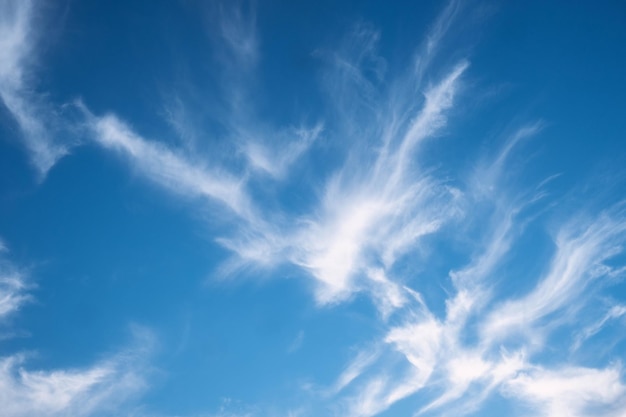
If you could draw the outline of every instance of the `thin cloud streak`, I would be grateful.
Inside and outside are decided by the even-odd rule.
[[[450,30],[463,6],[462,2],[454,0],[449,2],[437,18],[422,45],[415,61],[415,76],[419,84],[432,65],[432,62],[442,48],[441,45],[446,35]]]
[[[617,304],[612,306],[604,315],[601,319],[588,326],[584,327],[577,335],[571,349],[573,351],[577,350],[584,342],[600,332],[605,325],[610,321],[619,319],[624,316],[626,316],[626,305]]]
[[[311,129],[302,128],[289,130],[287,133],[272,135],[271,140],[267,140],[266,143],[262,143],[256,135],[244,135],[250,138],[243,144],[242,149],[252,167],[257,170],[268,174],[272,177],[279,180],[285,179],[291,166],[304,154],[305,154],[319,137],[323,130],[323,124],[318,124]],[[287,136],[287,139],[281,141],[280,136]]]
[[[23,273],[16,268],[11,262],[6,259],[8,249],[4,243],[0,241],[1,245],[0,252],[0,324],[19,310],[25,303],[29,301],[31,297],[28,291],[29,286]]]
[[[80,101],[77,105],[85,116],[84,126],[88,135],[103,148],[120,153],[146,178],[175,194],[191,198],[198,198],[205,203],[221,209],[227,216],[228,223],[234,231],[231,236],[219,237],[214,240],[233,252],[236,258],[230,262],[225,262],[218,272],[225,276],[231,275],[251,263],[262,266],[273,266],[278,262],[277,257],[285,250],[287,238],[281,234],[280,226],[269,222],[278,216],[260,211],[248,191],[248,179],[246,175],[237,176],[219,167],[209,167],[183,150],[173,150],[162,144],[142,137],[131,130],[127,125],[114,115],[95,116]]]
[[[68,153],[68,145],[60,143],[54,136],[51,122],[54,117],[49,105],[33,91],[30,81],[29,66],[32,62],[35,48],[35,39],[36,35],[34,27],[35,2],[28,0],[0,0],[0,99],[19,127],[24,145],[30,153],[31,161],[38,172],[40,179],[44,178],[47,173],[58,160]]]
[[[163,145],[145,140],[134,132],[114,115],[108,115],[97,117],[90,113],[86,107],[79,102],[79,106],[86,116],[86,125],[96,142],[105,148],[122,153],[133,161],[133,165],[137,166],[142,173],[155,182],[175,192],[185,195],[206,197],[221,203],[236,214],[246,219],[252,219],[254,215],[247,196],[243,190],[243,182],[226,173],[222,173],[216,170],[212,172],[199,164],[193,164],[183,156],[175,153]]]
[[[0,276],[0,320],[19,310],[19,309],[30,297],[25,292],[26,285],[25,284],[18,273],[14,272],[7,275],[2,270],[2,276]]]
[[[339,376],[336,381],[331,391],[331,395],[335,395],[344,389],[363,373],[365,369],[366,369],[376,361],[380,355],[380,350],[375,348],[359,352],[356,356]]]
[[[250,2],[248,11],[244,11],[242,3],[227,6],[219,5],[219,33],[221,38],[232,54],[239,65],[250,66],[254,66],[259,58],[259,41],[256,29],[256,12],[254,3]]]
[[[540,281],[534,290],[522,298],[504,303],[489,315],[482,330],[486,339],[501,338],[512,332],[527,331],[534,330],[539,320],[556,311],[571,306],[588,287],[591,280],[597,280],[607,273],[607,270],[597,268],[607,259],[616,254],[617,246],[625,239],[626,221],[620,217],[616,218],[605,212],[595,222],[583,227],[576,225],[566,225],[558,234],[555,242],[557,250],[549,271]],[[574,304],[581,306],[580,302]]]
[[[107,357],[93,365],[80,368],[64,368],[35,370],[27,368],[28,354],[20,352],[0,357],[0,403],[2,407],[1,413],[3,417],[42,416],[48,417],[101,415],[105,412],[115,413],[148,387],[148,376],[150,368],[147,362],[154,348],[155,338],[150,330],[137,326],[132,326],[133,340],[129,347]],[[18,312],[25,302],[31,299],[25,277],[9,260],[3,257],[0,263],[0,323]],[[1,341],[6,330],[3,326],[0,330]]]

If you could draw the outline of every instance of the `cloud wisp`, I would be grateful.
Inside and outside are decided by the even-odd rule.
[[[147,377],[150,370],[147,360],[153,349],[154,337],[150,331],[135,325],[132,329],[133,341],[129,347],[107,356],[93,365],[79,368],[29,369],[28,361],[33,352],[19,352],[0,357],[0,402],[2,406],[1,414],[6,417],[39,416],[57,417],[70,415],[75,416],[101,415],[105,413],[115,413],[148,387]],[[0,330],[0,342],[8,328],[4,327],[6,319],[16,314],[32,296],[29,292],[25,274],[21,272],[2,254],[0,265],[0,322],[3,326]]]
[[[0,248],[0,322],[2,322],[18,311],[30,298],[28,291],[28,285],[23,273],[14,267],[6,258],[6,253],[8,249],[3,243]]]
[[[62,143],[55,135],[55,112],[42,96],[35,91],[32,81],[32,68],[38,34],[35,29],[36,2],[31,0],[1,0],[0,5],[0,99],[19,128],[22,141],[30,154],[31,161],[36,169],[40,179],[44,178],[47,173],[58,160],[68,153],[69,147],[68,143]]]
[[[351,295],[361,284],[355,281],[355,275],[369,277],[377,288],[376,292],[385,287],[390,291],[388,301],[394,303],[393,286],[386,286],[387,278],[375,270],[389,270],[399,256],[420,237],[435,231],[454,213],[455,190],[447,188],[409,164],[409,160],[418,142],[436,133],[445,123],[445,111],[450,107],[460,75],[468,66],[464,62],[456,67],[438,84],[426,91],[424,107],[406,124],[406,130],[396,139],[397,143],[389,143],[390,149],[383,149],[375,161],[372,173],[364,172],[353,175],[353,167],[348,165],[337,173],[326,186],[316,215],[306,220],[309,226],[300,232],[299,240],[296,244],[299,258],[296,262],[307,269],[320,282],[316,298],[322,303],[339,301]],[[371,261],[365,258],[365,251],[371,251]]]
[[[226,173],[222,173],[217,170],[212,171],[198,163],[194,164],[184,156],[173,151],[165,146],[145,139],[133,132],[128,126],[113,115],[107,115],[100,117],[95,116],[81,103],[77,103],[86,117],[86,125],[88,132],[96,142],[105,148],[118,152],[128,157],[140,172],[160,185],[174,192],[193,197],[202,196],[219,202],[238,215],[246,219],[252,219],[254,215],[247,196],[242,189],[242,181]]]
[[[103,361],[86,368],[42,370],[28,370],[25,366],[26,357],[21,354],[0,358],[0,400],[3,405],[3,415],[10,417],[17,417],[34,415],[47,416],[64,416],[68,415],[79,416],[100,415],[106,412],[114,412],[126,402],[144,391],[147,387],[146,372],[139,363],[144,360],[141,346],[140,350],[131,350],[119,353]]]

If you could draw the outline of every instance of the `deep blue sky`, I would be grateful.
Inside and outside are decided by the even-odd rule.
[[[374,2],[62,1],[0,0],[0,416],[272,417],[343,416],[625,416],[626,254],[626,136],[626,7],[623,2]]]

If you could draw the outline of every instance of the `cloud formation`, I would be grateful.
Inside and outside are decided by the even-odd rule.
[[[8,249],[3,242],[0,246],[0,323],[18,311],[30,297],[27,290],[27,284],[22,272],[18,271],[5,257]]]
[[[356,26],[340,49],[330,54],[330,68],[323,81],[341,94],[332,104],[341,121],[324,122],[324,135],[340,138],[346,151],[344,161],[327,176],[309,207],[295,215],[284,208],[270,214],[258,198],[257,182],[247,174],[257,171],[288,185],[290,165],[308,151],[321,132],[321,124],[311,130],[295,131],[299,139],[270,151],[271,142],[249,124],[233,130],[233,136],[246,138],[240,142],[248,169],[229,171],[223,167],[205,168],[187,154],[137,135],[114,115],[97,117],[85,110],[95,141],[106,148],[124,153],[145,176],[173,192],[206,197],[234,215],[232,234],[217,240],[235,253],[234,263],[270,268],[285,263],[297,266],[314,281],[314,297],[319,305],[332,305],[350,300],[357,293],[368,294],[387,330],[347,366],[324,395],[340,415],[374,416],[420,391],[431,398],[416,410],[416,414],[472,413],[494,394],[545,411],[545,415],[613,415],[624,411],[621,367],[611,364],[587,367],[570,362],[548,364],[541,359],[550,338],[577,320],[591,298],[619,270],[608,265],[626,238],[626,221],[621,203],[591,218],[581,214],[559,224],[553,239],[554,251],[542,275],[525,277],[532,287],[521,293],[505,293],[500,286],[503,266],[520,254],[512,253],[548,193],[544,190],[555,175],[526,190],[519,190],[506,173],[524,141],[543,132],[543,122],[523,124],[505,140],[499,152],[484,160],[455,187],[419,158],[424,142],[444,133],[470,64],[464,58],[427,84],[423,84],[438,49],[460,8],[454,1],[443,12],[418,54],[415,67],[407,76],[384,83],[386,61],[377,55],[378,32],[365,25]],[[438,236],[463,220],[487,226],[469,239],[477,239],[464,266],[449,269],[450,286],[443,315],[430,308],[414,277],[401,275],[396,265],[427,236]],[[609,320],[623,316],[621,305],[616,304],[598,321],[569,340],[578,350]],[[460,233],[477,233],[465,228]]]
[[[37,37],[41,34],[36,33],[37,2],[30,0],[1,0],[0,5],[0,99],[18,126],[20,131],[22,142],[29,152],[32,163],[36,169],[41,180],[57,161],[68,153],[68,145],[60,142],[55,135],[55,113],[52,106],[34,89],[32,67],[35,55]]]
[[[93,365],[79,368],[29,369],[28,360],[32,353],[20,352],[0,357],[0,402],[2,406],[1,414],[6,417],[39,416],[87,416],[116,414],[127,401],[134,398],[148,387],[147,378],[150,369],[147,360],[153,349],[154,337],[149,330],[136,326],[133,329],[133,343],[127,348],[102,359]],[[25,276],[3,255],[0,265],[0,324],[4,324],[6,318],[16,314],[26,301],[32,297],[28,290]],[[2,340],[7,328],[3,326],[0,330],[0,341]]]
[[[211,207],[223,223],[215,240],[233,254],[218,272],[235,277],[253,268],[273,271],[286,264],[311,285],[316,306],[329,309],[363,295],[375,307],[377,331],[337,373],[336,379],[310,396],[336,414],[349,417],[372,417],[418,397],[413,415],[465,415],[481,410],[495,396],[526,412],[548,416],[622,416],[626,414],[626,386],[621,362],[609,353],[588,361],[589,347],[605,326],[626,316],[624,301],[604,295],[626,272],[621,264],[626,236],[626,203],[617,201],[598,211],[571,210],[569,215],[553,215],[550,233],[538,218],[556,204],[547,189],[558,174],[551,173],[523,188],[513,177],[526,175],[512,160],[523,153],[527,142],[548,130],[543,121],[522,122],[501,140],[498,152],[480,157],[471,169],[446,170],[426,157],[428,146],[447,134],[464,102],[466,88],[473,76],[469,57],[456,58],[451,64],[435,65],[464,5],[454,0],[446,6],[423,41],[408,69],[402,75],[390,74],[388,62],[379,54],[380,31],[365,23],[356,24],[334,50],[318,50],[311,54],[326,65],[321,81],[329,109],[312,125],[273,126],[258,120],[250,85],[263,58],[255,8],[219,6],[214,48],[221,52],[222,78],[228,86],[220,120],[228,146],[199,150],[196,141],[212,136],[190,123],[190,108],[181,97],[166,105],[166,121],[181,141],[161,141],[143,134],[114,110],[100,115],[79,100],[75,105],[81,112],[81,133],[104,151],[117,153],[136,172],[171,195]],[[134,346],[81,369],[28,370],[24,353],[0,357],[0,400],[8,417],[27,415],[91,415],[109,412],[147,388],[147,364],[140,360],[150,350],[151,336],[142,335]],[[43,176],[69,148],[58,143],[48,129],[48,107],[28,83],[29,64],[35,45],[33,29],[34,3],[0,0],[0,98],[20,128],[35,165]],[[0,321],[17,313],[30,297],[23,275],[5,264],[0,277]],[[443,273],[428,268],[429,252],[419,250],[430,244],[454,248]],[[527,258],[525,235],[530,227],[546,245],[543,259]],[[302,330],[286,351],[295,355],[310,338]],[[423,289],[434,282],[441,288],[439,298]],[[297,175],[302,165],[312,170],[314,179]],[[303,195],[291,200],[295,188]]]

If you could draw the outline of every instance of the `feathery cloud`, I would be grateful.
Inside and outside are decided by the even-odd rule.
[[[32,0],[1,0],[0,5],[0,99],[17,124],[21,132],[21,138],[30,155],[32,163],[38,172],[41,180],[59,159],[68,153],[68,145],[59,141],[55,136],[53,125],[54,113],[51,106],[35,91],[32,81],[31,67],[33,63],[37,34],[35,29],[36,3]]]
[[[131,329],[133,333],[133,343],[127,348],[111,355],[90,366],[79,368],[31,369],[27,367],[28,355],[20,352],[0,357],[0,404],[2,404],[1,416],[16,417],[37,415],[54,417],[71,415],[76,416],[101,415],[105,412],[114,413],[129,400],[141,393],[148,387],[147,376],[150,369],[147,361],[153,349],[154,339],[152,332],[145,328],[135,326]],[[7,258],[0,261],[0,321],[16,313],[31,296],[28,292],[25,278]]]

